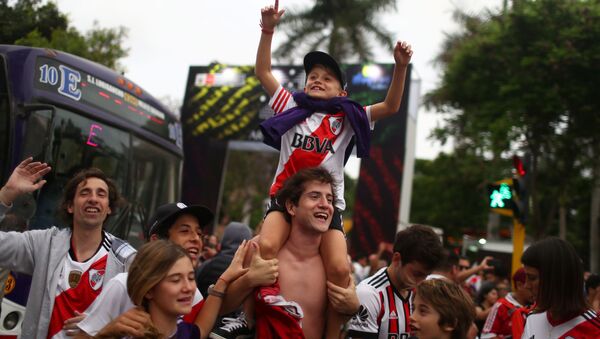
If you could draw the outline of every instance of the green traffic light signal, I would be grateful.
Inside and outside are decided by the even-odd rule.
[[[500,186],[494,185],[490,185],[491,193],[489,196],[489,208],[509,208],[510,203],[508,202],[512,201],[512,191],[510,186],[504,182]]]

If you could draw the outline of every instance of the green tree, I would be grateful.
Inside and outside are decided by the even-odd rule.
[[[68,17],[59,11],[53,2],[44,2],[40,0],[18,0],[11,5],[8,0],[0,0],[0,22],[4,23],[0,27],[0,43],[22,45],[55,49],[74,54],[95,61],[113,69],[124,71],[123,67],[117,62],[128,54],[128,50],[122,46],[127,34],[125,27],[111,28],[101,28],[95,22],[93,29],[86,33],[82,34],[69,25]]]
[[[484,17],[475,17],[459,14],[463,30],[447,39],[444,52],[436,59],[443,68],[442,84],[427,96],[427,103],[445,115],[447,124],[433,134],[440,140],[454,139],[458,145],[494,159],[510,157],[514,152],[526,152],[532,154],[532,215],[529,228],[538,237],[557,229],[556,225],[571,229],[586,227],[573,218],[581,192],[576,189],[578,180],[589,173],[596,175],[600,150],[600,138],[596,130],[600,123],[600,97],[593,92],[600,84],[600,2],[580,0],[515,1],[516,6],[501,13],[489,13]]]
[[[372,61],[372,41],[376,41],[392,50],[393,46],[393,39],[390,33],[379,23],[379,15],[387,11],[396,9],[396,0],[316,0],[312,7],[300,10],[291,10],[286,12],[279,26],[285,31],[287,38],[275,51],[274,57],[292,61],[295,56],[310,50],[325,49],[336,59],[342,61],[357,57],[359,62]]]
[[[411,222],[430,225],[442,228],[446,236],[452,236],[458,238],[464,233],[480,233],[485,232],[489,209],[487,205],[487,184],[491,183],[490,178],[500,179],[510,175],[510,166],[509,161],[494,162],[472,154],[465,150],[457,150],[451,154],[439,154],[437,158],[432,160],[417,159],[415,163],[411,209]]]

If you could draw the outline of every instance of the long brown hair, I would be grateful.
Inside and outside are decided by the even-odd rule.
[[[168,273],[171,268],[180,258],[189,257],[188,253],[180,246],[168,240],[155,240],[147,243],[142,246],[136,256],[129,270],[127,282],[127,288],[128,294],[134,304],[142,307],[148,312],[148,301],[145,297],[149,291],[159,283]],[[157,339],[165,337],[151,324],[146,330],[143,338],[150,338]]]
[[[522,256],[521,261],[524,265],[536,268],[539,272],[539,282],[538,295],[534,296],[536,300],[535,312],[543,312],[548,311],[553,318],[560,321],[564,321],[583,313],[588,307],[584,294],[583,265],[581,260],[573,246],[564,240],[554,237],[548,237],[529,246]]]

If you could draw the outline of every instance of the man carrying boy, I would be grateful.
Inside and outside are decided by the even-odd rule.
[[[392,262],[388,267],[384,267],[370,277],[362,281],[357,287],[357,293],[361,305],[359,311],[349,322],[349,338],[388,338],[394,336],[398,338],[407,337],[409,332],[409,319],[413,305],[413,289],[430,274],[436,265],[443,257],[443,249],[438,236],[429,226],[415,225],[397,233],[393,248]]]
[[[47,229],[22,232],[0,232],[0,266],[16,271],[32,275],[32,281],[21,333],[22,338],[62,338],[73,333],[76,323],[81,319],[81,315],[102,290],[104,285],[116,275],[127,270],[136,251],[127,243],[104,231],[103,224],[111,213],[116,209],[120,196],[114,183],[99,169],[92,168],[80,171],[65,186],[60,211],[70,227],[65,229],[59,229],[54,226]],[[0,191],[0,221],[18,196],[29,193],[41,188],[47,182],[41,178],[51,170],[46,163],[34,162],[32,158],[28,158],[19,164]]]
[[[279,10],[277,0],[274,6],[264,7],[261,12],[261,22],[262,32],[257,52],[255,73],[265,90],[271,97],[269,104],[276,114],[261,125],[265,142],[281,151],[280,158],[274,181],[270,189],[271,203],[262,227],[259,243],[263,257],[269,259],[275,257],[290,233],[290,225],[284,218],[285,205],[274,198],[286,179],[302,168],[321,166],[333,175],[336,191],[335,207],[329,231],[324,234],[320,253],[325,265],[328,280],[344,288],[348,286],[350,269],[347,263],[347,248],[343,232],[341,211],[345,209],[343,174],[346,153],[354,137],[357,147],[357,156],[362,157],[368,156],[370,141],[370,131],[375,121],[398,112],[401,103],[407,66],[412,55],[411,46],[399,41],[394,48],[395,69],[385,101],[365,107],[346,98],[345,83],[343,73],[335,60],[324,52],[309,52],[303,60],[307,78],[303,93],[292,94],[282,87],[271,71],[271,46],[273,33],[285,10]],[[343,316],[329,311],[327,338],[334,336],[343,322]]]

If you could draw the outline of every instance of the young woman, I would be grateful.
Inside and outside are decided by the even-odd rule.
[[[494,304],[498,299],[498,291],[495,283],[491,282],[483,282],[477,296],[475,309],[476,315],[475,323],[478,327],[478,331],[481,332],[488,316]]]
[[[474,306],[471,299],[461,287],[453,283],[440,279],[430,279],[422,282],[417,286],[414,301],[414,310],[410,318],[411,333],[421,339],[462,339],[467,338],[467,334],[473,323],[474,317]]]
[[[524,265],[526,276],[526,287],[530,289],[535,299],[536,303],[532,311],[527,317],[522,338],[584,338],[600,338],[600,318],[588,305],[584,296],[583,265],[573,246],[565,241],[554,237],[550,237],[532,244],[523,254],[521,261]]]
[[[202,319],[198,319],[196,324],[178,322],[179,317],[190,312],[196,287],[194,270],[191,259],[183,248],[170,241],[164,240],[155,240],[142,246],[130,268],[127,283],[128,293],[132,301],[137,307],[126,312],[99,332],[97,337],[104,338],[129,337],[160,338],[175,338],[180,339],[195,338],[207,338],[209,333],[200,333],[199,321],[203,321],[203,329],[209,321],[209,329],[213,325],[218,313],[228,283],[236,279],[248,270],[242,268],[242,262],[247,249],[247,242],[243,242],[238,249],[230,266],[221,276],[215,285],[209,287],[209,295],[204,305],[200,315],[208,315]]]

